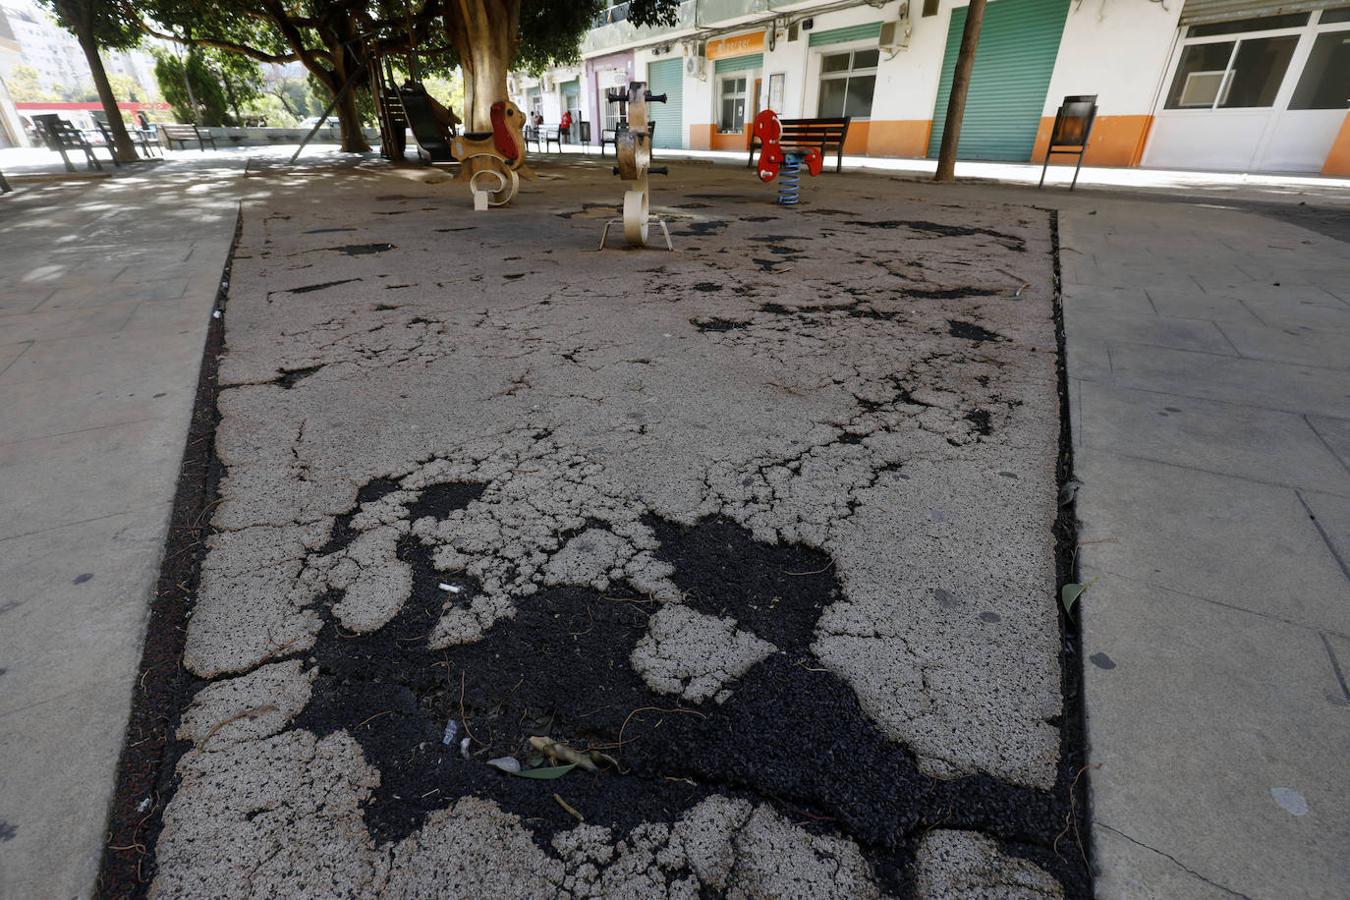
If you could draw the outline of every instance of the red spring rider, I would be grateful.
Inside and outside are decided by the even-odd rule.
[[[756,116],[753,126],[753,134],[761,143],[761,154],[758,161],[757,174],[761,181],[769,183],[777,178],[782,167],[788,158],[781,145],[782,125],[777,114],[771,109],[765,109]],[[819,147],[794,147],[791,153],[805,163],[810,175],[815,176],[819,174],[823,165],[823,158]]]

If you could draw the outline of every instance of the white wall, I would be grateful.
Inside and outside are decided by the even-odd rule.
[[[1140,115],[1152,113],[1156,95],[1174,45],[1182,4],[1179,0],[1165,4],[1144,0],[1083,0],[1082,4],[1071,4],[1056,64],[1047,95],[1044,116],[1054,116],[1064,96],[1075,94],[1098,94],[1099,115]]]

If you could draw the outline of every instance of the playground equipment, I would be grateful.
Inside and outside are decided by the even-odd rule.
[[[490,108],[492,132],[460,134],[451,139],[450,150],[455,159],[472,171],[468,179],[476,211],[482,211],[491,206],[502,206],[511,201],[517,193],[519,185],[519,171],[525,163],[526,147],[524,136],[525,116],[512,101],[496,101]],[[485,162],[485,167],[476,168],[470,163],[471,159]],[[495,180],[495,186],[489,186]]]
[[[823,166],[823,157],[819,147],[798,147],[785,151],[781,145],[782,125],[776,113],[770,109],[765,109],[756,116],[753,126],[754,137],[760,141],[761,151],[757,166],[757,174],[761,181],[768,183],[779,180],[778,204],[783,205],[796,205],[799,201],[801,170],[803,164],[813,177],[819,175]]]
[[[651,167],[651,134],[648,119],[647,102],[667,102],[667,95],[654,95],[646,90],[646,83],[633,81],[627,89],[608,91],[609,102],[627,102],[628,130],[617,131],[615,137],[617,164],[612,170],[627,184],[623,206],[623,218],[606,221],[599,249],[604,250],[611,225],[622,223],[627,244],[636,247],[647,246],[650,225],[654,222],[661,227],[668,250],[674,251],[665,221],[650,215],[648,174],[668,174],[668,167]]]

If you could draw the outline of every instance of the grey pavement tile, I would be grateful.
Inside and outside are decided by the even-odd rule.
[[[1124,343],[1111,346],[1112,374],[1115,383],[1122,386],[1315,414],[1350,418],[1350,379],[1337,370],[1258,360],[1233,358]]]
[[[40,307],[52,295],[52,289],[44,286],[22,287],[9,282],[4,293],[0,295],[0,335],[7,326],[9,318],[30,313]]]
[[[31,341],[21,343],[8,343],[0,344],[0,376],[28,351],[31,347]]]
[[[1148,294],[1159,315],[1163,316],[1221,322],[1232,322],[1260,324],[1261,320],[1238,298],[1222,295],[1205,293],[1197,288],[1180,290],[1176,289],[1148,288]]]
[[[1350,497],[1350,471],[1337,459],[1301,414],[1124,388],[1106,384],[1084,383],[1079,401],[1086,446],[1166,463],[1277,484],[1322,489]]]
[[[1147,294],[1141,288],[1119,287],[1107,287],[1065,283],[1062,288],[1062,299],[1066,315],[1073,313],[1091,313],[1151,315],[1156,314]]]
[[[185,421],[179,418],[167,418],[0,444],[0,539],[171,501],[185,438]]]
[[[1235,893],[1207,880],[1167,853],[1146,846],[1099,819],[1093,823],[1092,833],[1094,860],[1098,871],[1094,883],[1094,896],[1099,900],[1234,900]]]
[[[130,303],[112,303],[86,309],[61,310],[50,312],[35,312],[7,317],[0,321],[0,344],[85,336],[118,331],[131,316],[136,304]]]
[[[1213,322],[1160,316],[1152,314],[1128,314],[1086,310],[1065,304],[1065,322],[1066,334],[1075,340],[1103,340],[1113,342],[1128,342],[1230,356],[1236,355],[1233,348]]]
[[[1294,490],[1093,450],[1082,455],[1075,468],[1079,482],[1080,561],[1086,566],[1318,628],[1350,635],[1350,613],[1344,576]]]
[[[0,721],[8,713],[48,700],[69,690],[111,680],[123,681],[134,672],[143,637],[146,605],[155,587],[169,510],[166,504],[0,541],[0,645]]]
[[[1350,306],[1308,301],[1299,301],[1291,303],[1276,303],[1257,300],[1243,300],[1244,306],[1263,323],[1271,327],[1311,329],[1336,333],[1341,339],[1343,346],[1350,344]]]
[[[105,283],[58,289],[39,307],[44,311],[57,309],[82,308],[115,302],[154,300],[171,300],[183,297],[188,281],[185,277],[159,281],[152,281],[123,286],[115,286]]]
[[[178,379],[185,370],[195,371],[200,360],[201,344],[194,340],[163,341],[164,336],[178,333],[177,326],[160,329],[145,329],[38,342],[0,374],[0,386],[53,379],[69,384],[73,390],[87,392],[109,383],[120,383],[139,377],[152,394],[172,386],[163,379]]]
[[[1350,336],[1308,325],[1279,324],[1274,327],[1241,323],[1224,323],[1216,326],[1232,344],[1240,355],[1249,358],[1350,370]],[[1343,374],[1328,377],[1350,378]]]
[[[0,445],[41,437],[108,426],[189,414],[195,390],[195,374],[189,374],[190,366],[185,363],[177,367],[160,367],[141,376],[125,367],[118,374],[93,384],[75,384],[59,378],[13,383],[0,382],[0,409],[4,409],[4,427],[0,431]]]
[[[4,798],[3,821],[13,830],[11,838],[0,843],[0,898],[83,897],[90,896],[105,841],[106,810],[113,792],[115,769],[126,724],[132,685],[124,678],[109,679],[102,683],[71,690],[34,706],[0,717],[0,794]]]
[[[1331,449],[1346,466],[1350,467],[1350,417],[1344,418],[1314,415],[1309,415],[1308,420],[1310,424]]]
[[[1176,594],[1127,579],[1103,576],[1083,599],[1086,718],[1094,768],[1090,776],[1094,819],[1163,855],[1202,880],[1198,884],[1097,829],[1098,864],[1105,870],[1097,888],[1101,897],[1209,897],[1205,882],[1247,897],[1339,898],[1350,881],[1350,859],[1343,851],[1350,839],[1350,797],[1344,786],[1344,761],[1350,730],[1342,692],[1317,632]]]
[[[1313,491],[1302,491],[1301,496],[1324,538],[1330,551],[1342,567],[1347,579],[1345,596],[1350,597],[1350,498]]]

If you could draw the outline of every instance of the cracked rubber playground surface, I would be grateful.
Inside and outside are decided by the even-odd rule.
[[[920,203],[911,186],[878,177],[826,175],[804,183],[802,207],[783,209],[749,171],[673,162],[670,180],[653,179],[653,208],[668,217],[677,252],[594,249],[622,191],[606,165],[544,162],[512,207],[474,215],[466,188],[351,167],[315,174],[260,171],[250,181],[226,309],[215,444],[221,475],[182,663],[196,681],[175,723],[180,754],[153,845],[155,896],[1057,897],[1087,890],[1070,814],[1071,738],[1061,676],[1054,537],[1059,424],[1050,221],[1033,208]],[[509,755],[529,767],[538,735],[594,755],[555,781],[515,777],[486,763]]]

